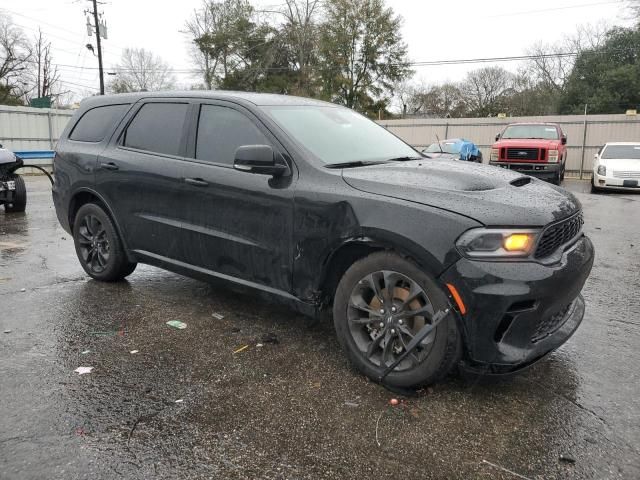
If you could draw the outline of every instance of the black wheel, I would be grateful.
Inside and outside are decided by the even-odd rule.
[[[104,210],[98,205],[90,203],[82,206],[77,212],[73,227],[74,242],[77,255],[84,270],[94,279],[107,282],[117,281],[123,279],[134,271],[136,267],[136,263],[129,262],[113,223]]]
[[[350,361],[362,373],[376,381],[384,370],[395,362],[415,335],[425,324],[430,323],[435,312],[449,307],[448,299],[432,278],[412,263],[397,254],[379,251],[353,264],[347,271],[339,283],[334,300],[333,313],[337,336]],[[407,388],[419,386],[435,382],[445,376],[459,359],[461,352],[461,339],[454,317],[450,315],[424,339],[416,350],[396,367],[383,382],[391,387]]]
[[[595,193],[599,193],[599,189],[595,186],[594,182],[594,178],[593,180],[592,178],[591,185],[590,193],[595,194]]]
[[[15,174],[11,174],[6,177],[7,181],[15,181],[15,198],[13,202],[9,204],[5,204],[5,211],[9,213],[13,213],[24,212],[26,208],[27,199],[27,195],[26,186],[23,178],[19,175]]]

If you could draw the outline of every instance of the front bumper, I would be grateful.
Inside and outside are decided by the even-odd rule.
[[[559,163],[548,163],[536,162],[524,163],[497,161],[490,161],[490,165],[512,170],[542,179],[552,179],[556,178],[558,173],[563,166]]]
[[[442,282],[453,284],[458,290],[467,308],[467,313],[461,317],[466,356],[466,363],[483,370],[495,373],[508,373],[528,366],[565,343],[581,323],[584,313],[584,301],[579,294],[591,270],[594,258],[593,245],[587,237],[583,236],[562,253],[561,259],[556,264],[546,265],[535,262],[481,261],[463,258],[447,270],[441,277]]]
[[[593,173],[593,183],[597,188],[636,191],[640,190],[640,175],[636,178],[630,178],[626,179],[607,176],[598,175],[595,170]]]

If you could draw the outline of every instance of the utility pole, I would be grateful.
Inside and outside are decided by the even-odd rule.
[[[92,4],[93,10],[88,13],[93,15],[97,46],[97,52],[99,67],[99,75],[100,91],[100,95],[104,95],[104,83],[103,62],[102,58],[101,37],[106,38],[106,33],[101,32],[101,24],[100,24],[97,6],[97,0],[89,0]],[[91,36],[91,26],[88,19],[88,32]]]

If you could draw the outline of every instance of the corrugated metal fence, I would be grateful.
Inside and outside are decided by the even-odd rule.
[[[604,143],[615,141],[631,141],[640,142],[640,117],[623,115],[574,115],[566,116],[452,119],[411,119],[380,121],[379,123],[415,147],[425,147],[436,141],[436,134],[442,141],[446,138],[463,138],[473,141],[483,152],[484,162],[488,162],[491,145],[494,141],[496,134],[501,132],[507,124],[517,122],[548,122],[560,124],[568,139],[567,171],[580,172],[582,166],[587,174],[591,170],[593,156]]]
[[[579,172],[582,165],[587,173],[591,169],[593,154],[597,152],[598,148],[608,141],[640,141],[640,118],[636,116],[616,115],[576,115],[571,116],[521,117],[503,118],[441,119],[409,119],[384,121],[378,122],[409,143],[417,147],[424,147],[436,141],[436,134],[442,139],[449,138],[464,138],[474,141],[483,151],[484,161],[488,163],[490,147],[496,135],[508,124],[514,122],[551,122],[560,124],[568,137],[568,146],[567,171]],[[50,150],[55,148],[55,144],[68,121],[73,114],[72,110],[41,109],[20,107],[0,106],[0,143],[11,150]]]

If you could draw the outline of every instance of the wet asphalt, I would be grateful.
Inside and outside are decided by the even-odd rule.
[[[257,298],[141,265],[126,283],[102,284],[87,278],[76,260],[72,239],[57,223],[46,178],[28,177],[29,200],[26,214],[0,215],[0,479],[151,478],[380,478],[579,479],[640,478],[640,194],[589,194],[587,183],[566,182],[584,204],[586,231],[596,245],[597,259],[584,291],[587,307],[584,323],[566,345],[521,375],[501,380],[454,377],[425,390],[417,398],[400,398],[363,378],[348,365],[339,348],[330,324],[314,323],[292,311]],[[180,331],[166,325],[169,320],[183,321],[188,327]],[[89,374],[74,373],[78,367],[93,367]],[[395,396],[402,401],[394,408],[387,403]]]

